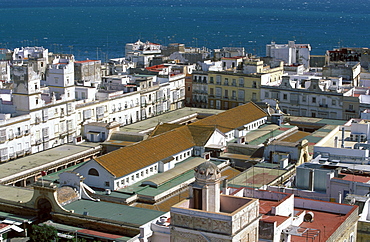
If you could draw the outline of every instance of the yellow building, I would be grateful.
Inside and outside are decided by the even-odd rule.
[[[209,81],[208,86],[208,108],[225,109],[229,109],[245,103],[251,101],[255,102],[260,100],[260,93],[259,88],[261,84],[261,74],[250,75],[239,73],[217,72],[208,72],[208,78]]]
[[[272,82],[280,81],[283,74],[283,66],[281,62],[277,63],[274,63],[274,66],[264,64],[264,62],[258,59],[246,59],[238,69],[240,70],[216,72],[208,72],[208,108],[212,108],[226,110],[251,101],[256,102],[260,101],[260,85],[267,85]]]

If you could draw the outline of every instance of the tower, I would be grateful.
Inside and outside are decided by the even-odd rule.
[[[190,201],[190,205],[192,208],[206,211],[211,212],[220,212],[220,184],[221,174],[219,168],[213,163],[209,161],[206,161],[195,168],[195,181],[191,188],[191,193],[192,197]]]

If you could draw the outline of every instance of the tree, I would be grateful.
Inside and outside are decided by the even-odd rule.
[[[32,225],[32,231],[30,237],[31,241],[36,242],[47,242],[56,241],[58,240],[57,231],[55,227],[49,226],[45,224],[41,224],[43,225]]]

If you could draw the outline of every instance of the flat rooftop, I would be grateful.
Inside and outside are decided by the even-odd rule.
[[[33,189],[29,189],[25,188],[10,186],[0,185],[0,192],[1,196],[0,200],[3,200],[17,202],[21,201],[24,203],[30,201],[33,195]]]
[[[254,166],[245,171],[236,177],[228,181],[229,186],[248,187],[256,188],[260,188],[264,186],[269,184],[282,175],[288,171],[286,170],[277,169],[273,169],[262,167],[258,167]]]
[[[174,173],[170,170],[166,172],[154,175],[144,180],[140,181],[125,188],[118,190],[119,194],[120,193],[134,194],[132,193],[138,194],[142,196],[151,197],[157,196],[163,193],[168,191],[168,190],[184,183],[194,178],[194,172],[193,168],[196,166],[192,166],[184,172],[178,173]],[[166,182],[157,187],[153,187],[148,185],[142,186],[142,183],[147,180],[152,180],[155,176],[157,177],[163,175],[165,177],[166,173],[170,173],[173,177],[167,177]],[[178,164],[186,164],[187,161],[198,160],[205,162],[205,160],[201,158],[197,157],[191,157]],[[117,192],[113,192],[109,195],[115,196]],[[221,162],[213,162],[217,165],[221,164]],[[173,168],[174,169],[177,167]]]
[[[99,202],[81,199],[70,203],[64,206],[65,209],[70,210],[74,210],[74,213],[82,215],[88,213],[88,216],[99,218],[107,219],[131,225],[132,226],[138,227],[155,219],[164,214],[164,212],[141,208],[101,201]]]
[[[214,115],[225,111],[225,110],[210,109],[194,108],[186,107],[181,109],[180,109],[166,113],[150,118],[132,124],[126,125],[125,126],[120,128],[120,131],[131,132],[138,132],[143,133],[157,126],[157,124],[161,122],[164,123],[170,123],[180,119],[184,118],[184,122],[187,119],[183,117],[187,117],[198,113]]]
[[[335,147],[335,144],[334,137],[338,137],[337,147],[340,148],[342,143],[342,132],[338,125],[335,134],[334,132],[331,138],[325,140],[325,142],[320,142],[319,146],[326,147]],[[350,138],[351,131],[347,130],[349,131],[344,131],[344,147],[351,147],[351,149],[353,148],[356,143],[359,143],[356,141],[352,141]],[[363,143],[362,141],[361,143]]]
[[[1,169],[0,178],[0,183],[17,176],[21,176],[30,173],[35,172],[39,172],[46,168],[50,166],[52,162],[71,157],[73,155],[88,151],[88,150],[97,148],[101,145],[98,143],[89,143],[85,142],[77,145],[69,144],[62,145],[54,148],[27,156],[14,160],[4,163],[0,164],[0,171]]]
[[[113,240],[119,242],[124,242],[128,241],[133,238],[124,236],[106,233],[101,232],[93,230],[85,229],[77,227],[53,222],[49,220],[43,223],[47,225],[55,228],[59,231],[61,231],[65,232],[69,234],[75,234],[82,237],[90,237],[102,239],[106,239]]]

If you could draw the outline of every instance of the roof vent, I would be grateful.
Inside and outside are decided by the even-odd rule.
[[[311,224],[314,220],[314,213],[312,212],[307,212],[304,217],[304,222],[311,222]]]

